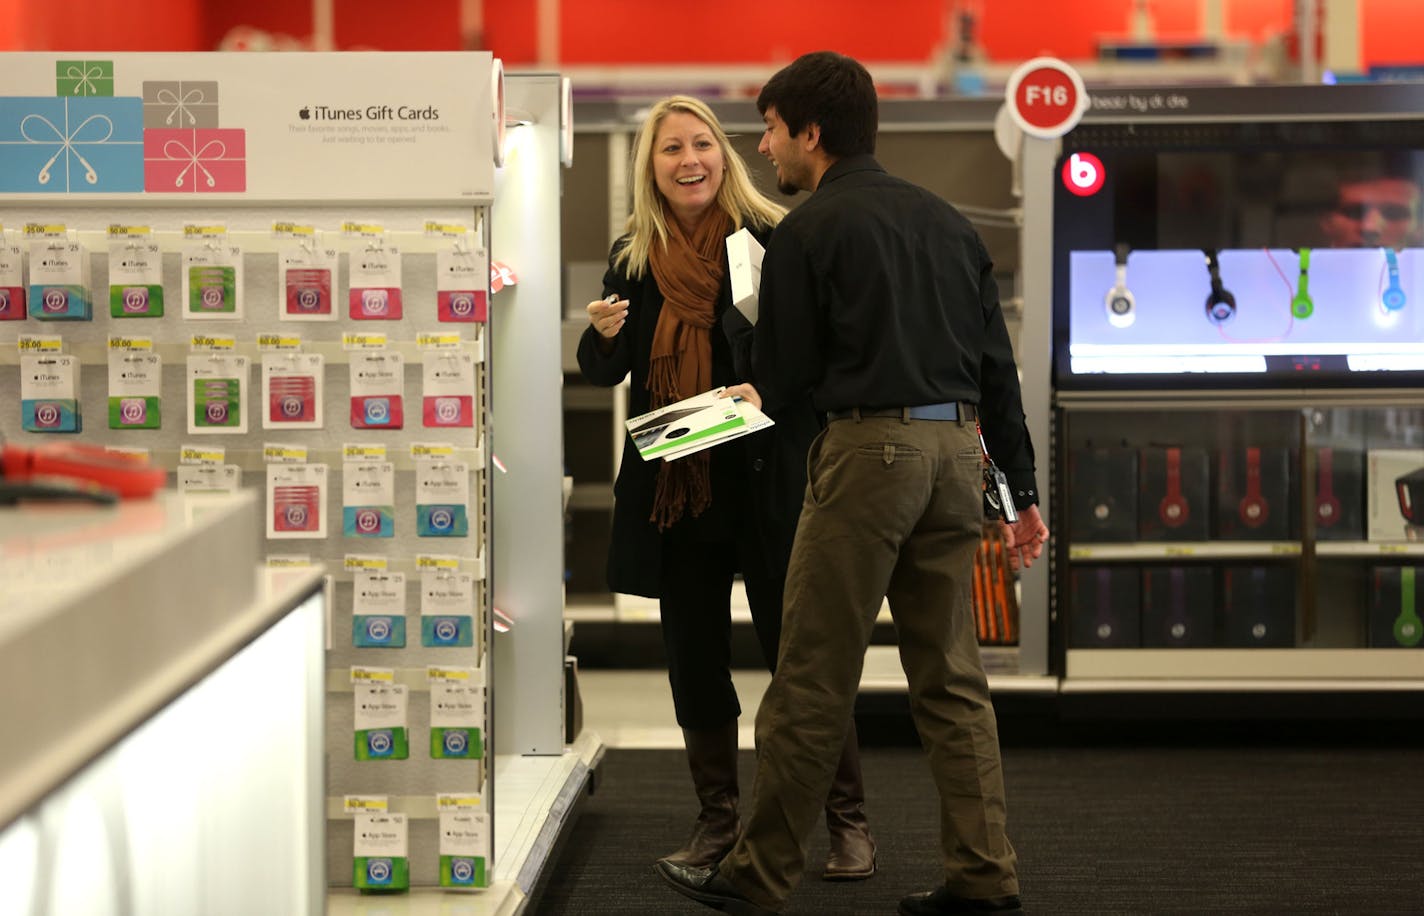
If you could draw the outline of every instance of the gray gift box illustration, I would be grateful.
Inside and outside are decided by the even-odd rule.
[[[218,83],[214,81],[193,82],[183,81],[144,81],[143,86],[143,127],[152,129],[175,128],[215,128],[219,126],[218,111]]]

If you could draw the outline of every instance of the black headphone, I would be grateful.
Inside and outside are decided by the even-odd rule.
[[[1236,313],[1237,307],[1234,295],[1223,287],[1216,249],[1203,249],[1209,274],[1211,289],[1205,304],[1207,317],[1211,323],[1219,325],[1233,318]]]

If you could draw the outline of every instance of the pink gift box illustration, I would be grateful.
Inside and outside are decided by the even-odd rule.
[[[144,129],[144,156],[145,190],[151,193],[245,192],[245,129]]]

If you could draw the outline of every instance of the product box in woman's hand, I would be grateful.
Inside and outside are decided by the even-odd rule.
[[[758,294],[764,249],[748,229],[744,228],[727,237],[728,268],[734,305],[754,326],[758,316]]]

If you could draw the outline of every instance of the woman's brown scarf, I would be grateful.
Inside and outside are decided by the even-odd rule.
[[[664,300],[652,341],[647,386],[654,409],[711,389],[712,359],[711,331],[716,321],[715,309],[724,276],[724,244],[732,222],[724,210],[714,204],[689,239],[665,203],[662,211],[670,233],[666,245],[652,244],[649,254],[650,269]],[[710,505],[709,453],[705,451],[671,462],[660,463],[651,519],[663,531],[688,511],[696,518]]]

